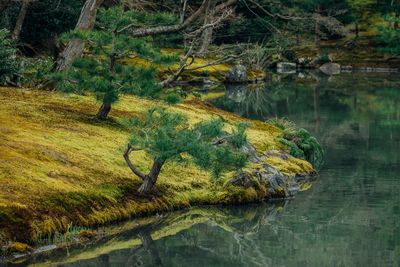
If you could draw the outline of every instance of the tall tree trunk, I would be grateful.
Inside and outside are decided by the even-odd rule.
[[[61,54],[57,62],[56,71],[62,71],[68,69],[71,65],[73,61],[77,58],[81,57],[85,44],[83,40],[78,39],[74,39],[69,42],[64,50]],[[102,4],[103,0],[86,0],[81,12],[79,19],[76,26],[76,29],[83,30],[92,30],[94,26],[96,18],[97,11],[101,4]]]
[[[103,102],[103,103],[98,112],[96,116],[98,119],[103,120],[107,119],[108,115],[111,110],[111,103],[107,102]]]
[[[14,40],[18,40],[20,35],[24,20],[25,20],[26,15],[30,2],[30,0],[22,0],[21,8],[20,9],[16,22],[14,29],[11,35],[11,39]]]
[[[315,12],[316,12],[315,27],[315,45],[318,49],[320,46],[320,29],[319,20],[321,12],[321,6],[319,5],[317,5]]]
[[[208,49],[212,41],[213,33],[213,27],[208,27],[202,32],[201,39],[201,46],[200,44],[199,54],[204,54],[208,52]],[[212,20],[214,15],[214,11],[216,3],[215,1],[210,1],[208,5],[205,13],[204,24],[205,25],[209,24]]]
[[[160,159],[155,159],[151,170],[149,174],[144,177],[143,184],[139,187],[138,191],[141,195],[145,195],[149,194],[151,190],[157,181],[159,174],[164,163],[164,161]]]

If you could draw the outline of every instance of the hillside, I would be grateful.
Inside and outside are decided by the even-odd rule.
[[[162,102],[141,99],[125,95],[111,111],[111,119],[105,122],[100,122],[92,119],[99,105],[91,96],[65,95],[54,92],[0,88],[0,163],[0,236],[2,241],[9,240],[27,241],[39,239],[57,231],[63,231],[72,225],[88,226],[106,223],[128,217],[188,207],[192,205],[254,202],[268,197],[268,191],[264,188],[255,189],[251,187],[246,189],[232,185],[227,182],[233,175],[227,175],[218,182],[213,182],[209,174],[191,165],[167,164],[162,172],[154,194],[148,198],[139,197],[136,191],[141,182],[128,169],[122,156],[129,134],[124,125],[124,119],[140,115],[145,109],[155,106],[164,106],[171,110],[182,113],[189,117],[191,123],[215,116],[221,116],[231,124],[245,120],[232,114],[207,106],[197,99],[192,99],[176,106],[168,106]],[[269,124],[250,120],[251,125],[248,131],[248,139],[259,151],[278,150],[283,146],[276,140],[281,134],[281,130]],[[312,171],[312,166],[308,162],[290,157],[284,160],[278,156],[271,155],[266,161],[272,166],[289,176],[306,175]],[[144,153],[138,152],[130,156],[143,171],[151,162]]]

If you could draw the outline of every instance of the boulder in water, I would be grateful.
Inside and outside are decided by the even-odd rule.
[[[319,69],[324,73],[328,75],[333,75],[340,74],[341,70],[341,66],[339,64],[330,62],[322,65]]]
[[[277,65],[277,69],[278,73],[291,73],[295,72],[297,67],[296,63],[286,62],[279,62]]]

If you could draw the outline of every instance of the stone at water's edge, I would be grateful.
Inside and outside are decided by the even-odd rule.
[[[226,75],[226,79],[225,81],[229,83],[244,83],[248,82],[247,72],[247,68],[243,65],[238,64],[238,65],[233,66],[228,72]]]
[[[258,189],[261,185],[265,186],[268,190],[269,194],[272,198],[286,198],[292,196],[300,190],[299,185],[291,178],[284,175],[280,172],[275,169],[267,163],[262,163],[260,169],[255,170],[251,172],[242,172],[235,176],[231,181],[232,185],[240,186],[244,188],[248,188],[252,187]]]
[[[286,62],[280,62],[278,63],[277,64],[277,72],[280,73],[295,73],[297,66],[297,64],[296,63]]]
[[[301,184],[313,180],[317,176],[316,172],[309,173],[307,178],[298,176],[292,177],[286,175],[265,162],[265,159],[270,156],[278,156],[282,158],[289,159],[290,155],[282,151],[270,151],[258,157],[256,150],[252,145],[249,144],[242,148],[243,152],[249,155],[249,160],[253,163],[257,164],[259,168],[249,171],[244,171],[239,173],[232,178],[230,182],[234,185],[246,188],[251,188],[257,189],[261,186],[265,186],[268,190],[271,198],[287,198],[294,195],[301,190]]]
[[[319,69],[324,73],[328,75],[335,75],[340,74],[341,70],[341,68],[340,64],[330,62],[322,65]]]
[[[296,63],[288,62],[281,62],[277,63],[277,68],[280,69],[296,69],[297,65]]]

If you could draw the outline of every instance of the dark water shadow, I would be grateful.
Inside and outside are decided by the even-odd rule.
[[[134,220],[99,230],[114,233],[94,242],[83,244],[79,244],[69,248],[59,249],[33,256],[26,260],[16,261],[4,266],[27,266],[37,264],[49,263],[53,266],[153,266],[172,266],[168,254],[158,243],[169,237],[184,234],[183,241],[188,248],[213,254],[213,246],[208,247],[197,244],[190,235],[185,236],[187,231],[194,227],[201,227],[205,225],[211,225],[223,231],[233,234],[238,244],[248,242],[245,236],[257,234],[260,228],[271,223],[276,220],[287,204],[287,202],[265,203],[242,206],[214,206],[198,207],[183,211],[179,211],[157,216],[150,217],[141,221]]]

